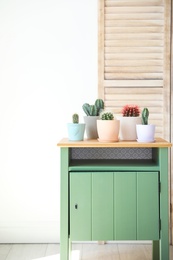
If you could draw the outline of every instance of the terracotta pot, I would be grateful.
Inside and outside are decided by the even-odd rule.
[[[119,141],[119,137],[118,139],[119,133],[120,121],[118,120],[97,120],[97,129],[98,133],[99,141],[104,142],[115,142]]]

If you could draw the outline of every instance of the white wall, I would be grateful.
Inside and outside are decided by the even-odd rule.
[[[83,102],[93,102],[97,97],[97,0],[0,0],[0,7],[0,243],[31,242],[59,242],[59,203],[60,198],[59,185],[59,148],[55,145],[62,137],[67,136],[66,123],[70,121],[72,113],[78,112],[82,121],[83,114],[82,107]]]

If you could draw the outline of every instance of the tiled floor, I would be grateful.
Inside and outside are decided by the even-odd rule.
[[[72,249],[72,260],[152,260],[152,251],[151,244],[144,244],[114,243],[108,243],[104,245],[100,245],[96,243],[83,243],[79,244],[73,244]],[[42,260],[60,260],[59,253],[59,244],[0,244],[0,260],[31,260],[35,259]],[[170,260],[173,260],[173,246],[170,246]]]

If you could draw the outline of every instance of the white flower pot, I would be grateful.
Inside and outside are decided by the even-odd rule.
[[[155,129],[155,125],[150,124],[148,125],[144,125],[138,124],[140,125],[136,125],[137,137],[137,141],[140,142],[154,142]]]
[[[141,117],[119,117],[120,121],[120,140],[135,140],[137,139],[136,126],[137,124],[141,124],[142,122]]]

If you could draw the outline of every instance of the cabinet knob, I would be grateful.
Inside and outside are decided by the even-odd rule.
[[[78,209],[78,204],[75,204],[75,209]]]

